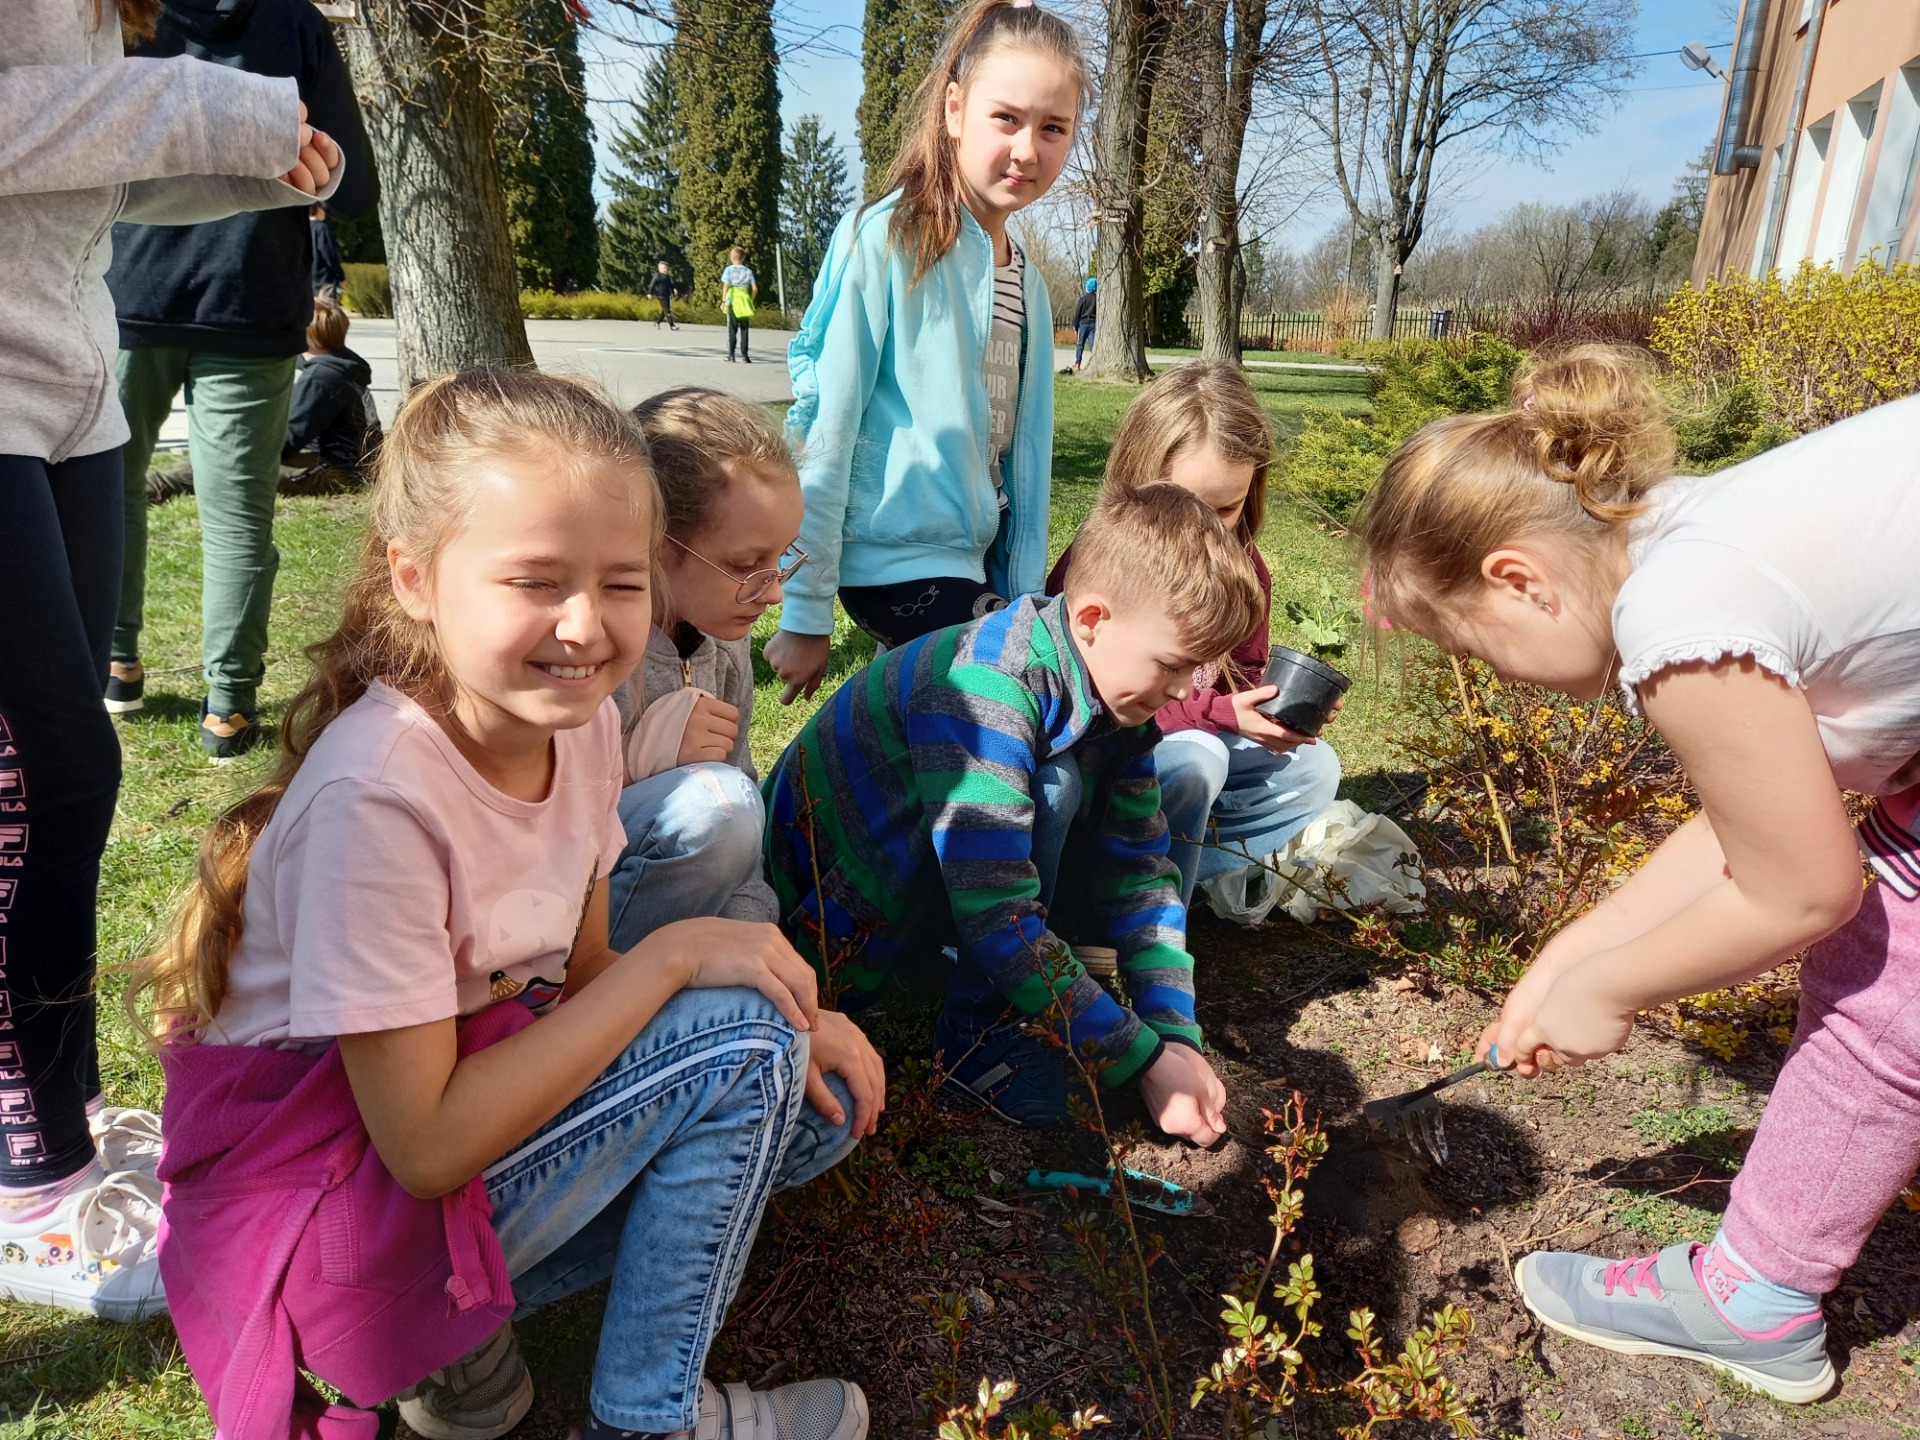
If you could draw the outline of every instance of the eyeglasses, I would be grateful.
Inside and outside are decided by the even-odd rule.
[[[744,577],[738,576],[689,547],[675,537],[667,536],[669,541],[685,552],[736,583],[736,600],[743,604],[757,602],[772,586],[785,584],[809,561],[809,555],[797,545],[789,547],[779,567],[754,571]]]

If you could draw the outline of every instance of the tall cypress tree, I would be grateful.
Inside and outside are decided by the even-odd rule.
[[[668,63],[685,133],[677,154],[679,209],[688,233],[696,300],[703,304],[718,302],[720,274],[730,247],[740,246],[761,277],[764,299],[778,232],[779,181],[781,160],[777,59],[772,26],[772,0],[685,0],[676,7],[677,28]]]
[[[854,193],[848,179],[848,167],[832,132],[821,133],[821,116],[811,114],[800,117],[790,138],[783,163],[781,230],[791,302],[801,307],[807,303],[838,219],[854,204]]]
[[[684,139],[684,127],[676,102],[671,68],[664,50],[655,52],[644,68],[640,98],[634,103],[632,115],[613,140],[612,153],[619,166],[607,176],[612,195],[601,237],[601,283],[605,289],[643,293],[660,260],[667,260],[675,280],[684,288],[692,285],[687,232],[678,208],[679,173],[674,158]]]
[[[517,267],[523,287],[569,291],[592,287],[597,282],[599,233],[593,189],[594,159],[576,22],[569,8],[555,0],[487,0],[490,22],[513,39],[503,63],[491,67],[489,87],[498,117],[495,138]]]
[[[900,121],[918,85],[937,56],[948,22],[959,6],[959,0],[866,0],[862,48],[863,93],[855,114],[864,167],[864,190],[869,200],[880,192],[899,146]]]

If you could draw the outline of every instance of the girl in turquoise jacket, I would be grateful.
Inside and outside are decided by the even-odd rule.
[[[1068,157],[1086,88],[1086,70],[1075,34],[1063,20],[1025,0],[981,0],[961,14],[918,91],[884,197],[842,219],[788,359],[795,397],[786,436],[798,460],[806,511],[798,543],[812,561],[786,587],[780,630],[766,646],[767,661],[786,684],[783,702],[815,692],[828,666],[835,594],[858,625],[888,646],[975,618],[1043,585],[1045,573],[1053,423],[1051,313],[1044,281],[1007,234],[1010,217],[1048,191]]]

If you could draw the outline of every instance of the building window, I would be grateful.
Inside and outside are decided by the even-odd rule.
[[[1811,253],[1816,205],[1832,141],[1835,115],[1829,114],[1807,127],[1801,136],[1790,180],[1776,263],[1782,271],[1790,272]]]
[[[1842,106],[1834,115],[1830,172],[1825,195],[1809,252],[1816,264],[1843,265],[1848,259],[1848,241],[1858,202],[1868,149],[1877,119],[1882,85],[1877,83]]]
[[[1904,225],[1920,166],[1920,62],[1912,63],[1892,76],[1880,150],[1870,183],[1856,259],[1872,255],[1885,267],[1898,261],[1904,237]]]

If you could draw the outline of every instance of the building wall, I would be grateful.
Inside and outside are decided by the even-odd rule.
[[[1804,256],[1850,268],[1864,251],[1884,260],[1913,258],[1920,226],[1920,68],[1920,0],[1829,0],[1808,90],[1794,172],[1784,198],[1781,243],[1773,263],[1790,271]],[[1806,43],[1808,0],[1744,0],[1743,9],[1764,3],[1766,11],[1749,123],[1737,141],[1761,146],[1759,165],[1710,179],[1693,277],[1700,282],[1730,269],[1752,274],[1762,247],[1761,235]]]

